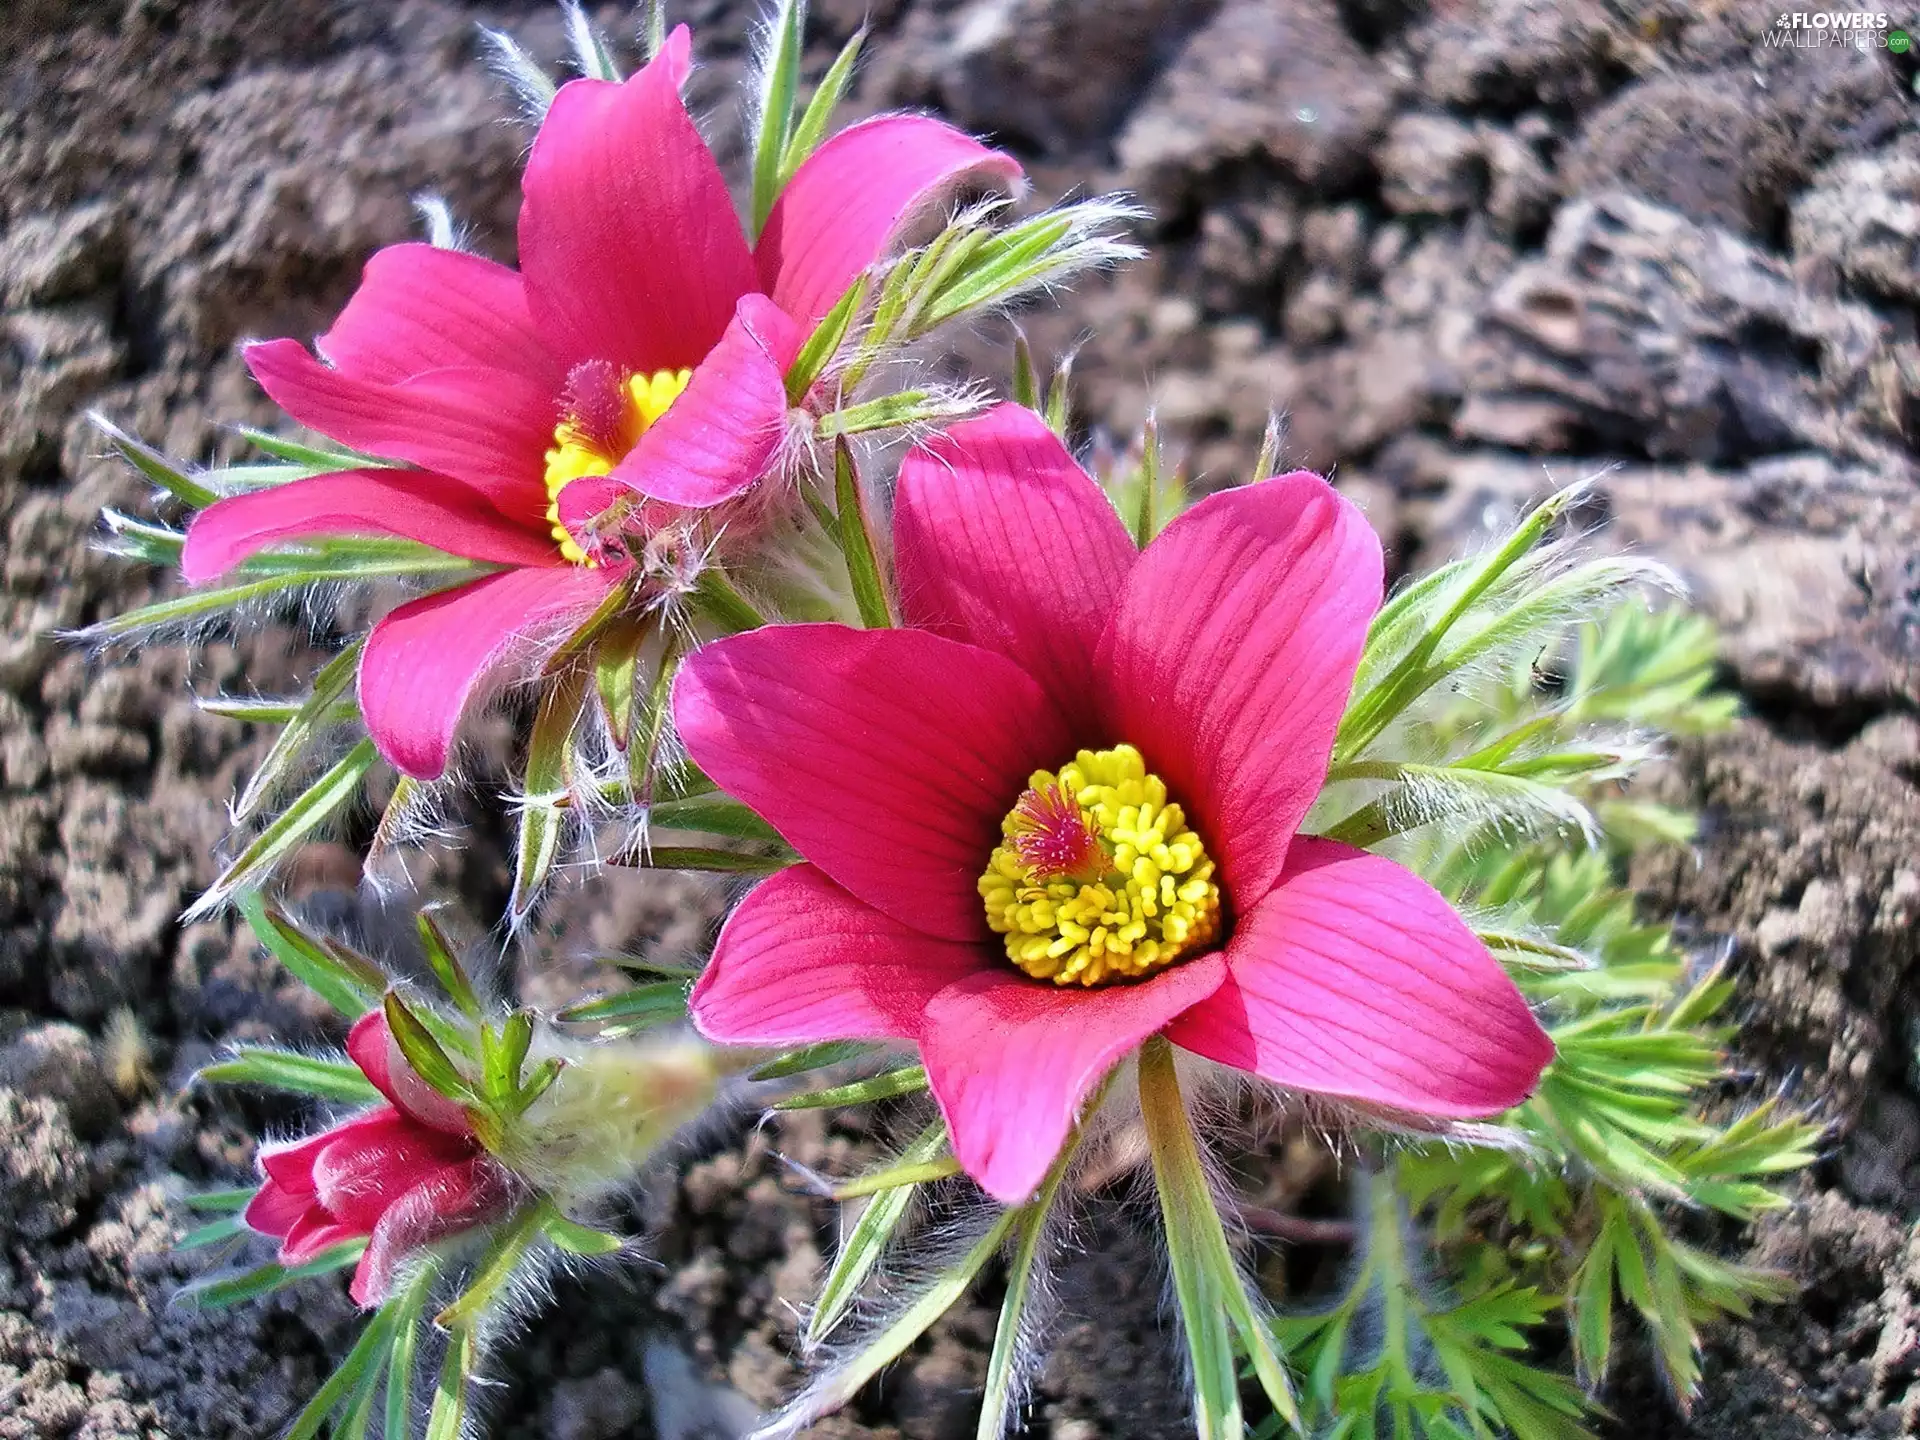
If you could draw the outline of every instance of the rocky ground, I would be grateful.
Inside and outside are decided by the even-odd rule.
[[[1024,320],[1043,354],[1076,345],[1089,418],[1123,434],[1151,408],[1202,474],[1226,479],[1248,464],[1270,403],[1286,410],[1290,460],[1337,473],[1410,568],[1463,542],[1557,480],[1595,473],[1613,537],[1673,561],[1727,630],[1727,677],[1750,711],[1735,734],[1684,750],[1662,783],[1709,816],[1699,855],[1642,867],[1651,905],[1679,909],[1701,945],[1726,945],[1742,988],[1743,1060],[1832,1120],[1832,1145],[1793,1210],[1741,1243],[1802,1280],[1801,1299],[1718,1335],[1690,1418],[1632,1368],[1608,1392],[1621,1437],[1920,1434],[1920,1087],[1912,990],[1920,941],[1920,121],[1912,54],[1764,47],[1773,10],[1723,0],[818,0],[814,40],[823,55],[869,13],[877,31],[856,106],[929,105],[1019,151],[1045,192],[1129,188],[1151,209],[1152,258]],[[409,234],[409,196],[438,189],[491,252],[509,259],[521,135],[475,57],[475,22],[504,25],[538,54],[559,55],[560,23],[546,5],[414,0],[13,0],[0,20],[0,504],[5,524],[0,694],[0,1437],[270,1436],[348,1334],[349,1307],[327,1288],[220,1316],[168,1306],[192,1262],[171,1255],[181,1190],[235,1180],[269,1111],[181,1090],[215,1047],[239,1037],[318,1036],[320,1019],[222,920],[181,929],[175,915],[212,872],[227,799],[261,739],[196,712],[191,693],[292,680],[308,657],[297,628],[210,645],[193,667],[168,649],[96,659],[54,638],[167,586],[87,549],[98,509],[142,494],[76,417],[91,404],[179,455],[230,451],[216,421],[271,421],[232,350],[242,336],[314,332],[348,294],[367,251]],[[784,1182],[774,1151],[833,1166],[873,1143],[860,1118],[717,1135],[681,1180],[640,1198],[662,1265],[573,1281],[502,1377],[499,1434],[567,1440],[715,1432],[789,1383],[793,1312],[830,1246],[830,1216]],[[1033,1429],[1061,1440],[1182,1434],[1153,1263],[1126,1221],[1102,1219],[1061,1279],[1065,1329],[1037,1396]],[[964,1307],[878,1392],[819,1433],[935,1440],[969,1433],[991,1312]],[[560,946],[697,945],[719,902],[699,885],[626,876],[561,903],[550,923]],[[719,99],[741,63],[747,15],[725,0],[680,0],[707,63],[694,98]],[[486,834],[428,878],[491,916],[506,879]],[[966,344],[972,365],[1003,365],[1004,333]],[[737,157],[738,119],[722,110],[709,133]]]

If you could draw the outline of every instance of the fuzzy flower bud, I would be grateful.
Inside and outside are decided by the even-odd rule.
[[[423,1246],[496,1219],[509,1208],[518,1188],[510,1172],[484,1150],[462,1108],[433,1091],[398,1053],[384,1015],[376,1010],[355,1024],[347,1042],[350,1058],[388,1102],[297,1142],[263,1150],[259,1160],[264,1182],[243,1215],[251,1229],[281,1240],[279,1259],[289,1267],[304,1264],[337,1245],[362,1238],[368,1242],[354,1274],[350,1292],[356,1303],[373,1307],[385,1298],[397,1263]]]

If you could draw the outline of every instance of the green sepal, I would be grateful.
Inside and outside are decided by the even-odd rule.
[[[571,786],[572,738],[586,706],[590,676],[584,664],[566,663],[545,675],[528,744],[523,788],[529,797],[567,792]],[[522,805],[516,843],[516,858],[510,914],[516,924],[530,914],[557,861],[567,819],[564,809],[529,799]]]
[[[453,1063],[432,1031],[395,991],[388,991],[384,999],[383,1008],[388,1027],[405,1060],[427,1085],[444,1097],[461,1103],[470,1104],[476,1099],[471,1084]]]
[[[653,627],[639,620],[627,618],[609,627],[595,648],[593,661],[595,690],[612,741],[616,749],[624,752],[629,746],[635,713],[640,652]]]

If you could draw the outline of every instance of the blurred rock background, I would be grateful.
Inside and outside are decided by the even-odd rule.
[[[1202,479],[1224,483],[1249,465],[1269,404],[1286,412],[1289,461],[1328,471],[1370,511],[1403,571],[1469,543],[1554,483],[1594,474],[1609,536],[1678,565],[1727,632],[1726,677],[1749,709],[1737,732],[1679,753],[1660,783],[1709,817],[1700,853],[1647,864],[1636,880],[1704,948],[1725,947],[1742,987],[1743,1061],[1832,1120],[1832,1144],[1794,1212],[1724,1243],[1794,1271],[1804,1295],[1715,1338],[1705,1394],[1685,1417],[1632,1357],[1606,1395],[1620,1437],[1920,1434],[1920,1036],[1912,990],[1920,945],[1920,121],[1913,53],[1767,47],[1771,8],[1705,0],[817,0],[811,39],[819,63],[865,18],[876,30],[851,110],[927,106],[999,139],[1029,163],[1042,196],[1127,188],[1150,209],[1150,259],[1021,319],[1045,359],[1079,346],[1083,418],[1122,442],[1151,408]],[[411,234],[410,196],[439,190],[489,253],[510,261],[523,135],[477,57],[476,24],[498,25],[550,60],[564,48],[551,6],[435,0],[9,0],[0,14],[0,857],[0,1438],[273,1435],[350,1335],[350,1308],[326,1286],[225,1315],[170,1308],[182,1190],[237,1182],[259,1129],[296,1118],[244,1098],[181,1093],[193,1069],[234,1038],[324,1039],[323,1018],[222,920],[181,929],[177,911],[213,873],[229,795],[265,746],[244,728],[200,716],[190,697],[226,686],[291,687],[313,658],[300,627],[268,628],[203,649],[93,658],[53,636],[162,593],[171,583],[90,551],[100,505],[137,506],[143,490],[78,419],[89,405],[179,456],[233,454],[219,422],[273,422],[233,351],[242,337],[316,332],[350,292],[367,253]],[[854,1164],[880,1121],[815,1115],[714,1137],[684,1175],[635,1201],[662,1263],[572,1283],[503,1368],[495,1434],[592,1440],[724,1430],[737,1392],[768,1405],[790,1384],[795,1312],[831,1247],[832,1216],[784,1182],[775,1150],[827,1167]],[[1105,1220],[1062,1276],[1063,1332],[1036,1399],[1032,1432],[1062,1440],[1186,1434],[1154,1261],[1137,1234]],[[818,1434],[937,1440],[969,1434],[993,1314],[991,1294],[955,1313],[885,1385]],[[562,898],[547,921],[555,952],[700,945],[724,898],[693,882],[625,876]],[[731,87],[745,58],[750,6],[678,0],[704,63],[692,95],[723,158],[742,151]],[[490,919],[507,883],[494,833],[421,875]],[[354,925],[382,927],[333,890],[345,851],[304,879]],[[1004,371],[1005,331],[966,338],[953,363]],[[630,38],[631,16],[609,5],[601,22]]]

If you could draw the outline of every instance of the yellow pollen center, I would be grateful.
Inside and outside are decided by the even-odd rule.
[[[1028,789],[1002,822],[1003,837],[978,883],[990,928],[1004,937],[1008,959],[1034,978],[1087,986],[1143,976],[1199,952],[1218,936],[1222,894],[1214,880],[1215,864],[1158,777],[1148,771],[1134,746],[1096,751],[1082,750],[1057,772],[1034,772]]]
[[[559,494],[573,480],[610,473],[683,392],[690,380],[690,369],[656,371],[650,375],[633,374],[622,379],[607,375],[617,388],[611,396],[594,397],[592,408],[606,413],[589,417],[581,412],[588,407],[577,401],[554,431],[554,446],[546,452],[544,481],[549,500],[546,515],[563,556],[574,564],[596,564],[560,521]]]

